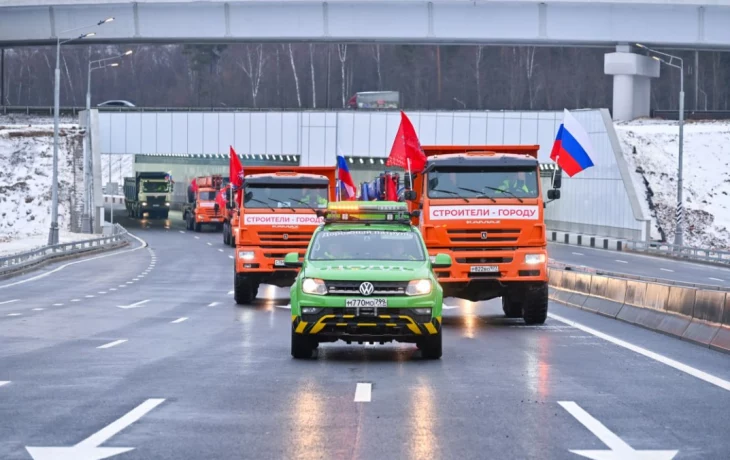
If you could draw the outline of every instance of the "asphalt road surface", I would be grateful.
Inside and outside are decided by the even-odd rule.
[[[221,233],[186,232],[177,212],[167,221],[122,219],[121,223],[150,246],[137,245],[94,258],[55,264],[25,276],[0,282],[0,459],[86,460],[99,458],[140,459],[547,459],[596,458],[632,459],[655,450],[653,458],[730,459],[727,424],[730,401],[730,356],[593,314],[552,303],[546,325],[525,327],[520,320],[506,320],[496,302],[472,303],[447,299],[444,323],[444,357],[439,361],[423,361],[413,345],[400,344],[361,346],[338,343],[321,345],[314,360],[296,361],[289,354],[290,317],[286,290],[263,286],[254,305],[236,306],[232,298],[232,249],[223,245]]]
[[[730,268],[680,261],[667,258],[656,257],[640,254],[597,249],[554,243],[549,243],[548,248],[549,257],[559,262],[598,269],[612,272],[687,282],[692,283],[730,287]]]

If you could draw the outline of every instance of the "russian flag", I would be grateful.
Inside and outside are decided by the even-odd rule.
[[[560,166],[566,173],[570,177],[594,165],[591,159],[591,155],[595,153],[588,134],[576,119],[566,109],[564,112],[564,119],[557,134],[551,153],[550,158]]]
[[[349,171],[346,160],[343,156],[339,155],[338,154],[337,159],[338,175],[342,185],[349,199],[353,199],[356,195],[356,188],[352,177]]]

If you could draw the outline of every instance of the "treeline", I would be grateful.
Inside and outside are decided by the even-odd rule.
[[[297,44],[163,45],[101,46],[64,45],[61,63],[62,85],[61,106],[81,106],[85,104],[86,75],[89,59],[110,58],[132,48],[133,54],[120,60],[120,66],[94,71],[92,83],[92,104],[112,99],[127,99],[140,107],[185,107],[318,108],[342,108],[354,93],[360,91],[391,90],[400,92],[402,107],[409,109],[551,109],[597,107],[611,107],[613,79],[603,73],[604,54],[613,50],[600,48],[341,44]],[[5,50],[4,105],[49,106],[53,104],[53,68],[55,64],[55,47],[25,47]],[[694,52],[664,50],[685,58],[685,85],[687,109],[695,108],[695,74],[699,76],[697,88],[699,109],[730,110],[730,52],[699,52],[699,68],[694,67]],[[658,109],[678,108],[679,70],[663,66],[660,79],[652,81],[652,107]]]

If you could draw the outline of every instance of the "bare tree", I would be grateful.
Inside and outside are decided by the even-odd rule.
[[[294,56],[291,43],[288,43],[288,52],[291,66],[294,78],[295,84],[298,107],[300,108],[302,107],[300,87],[299,88],[299,83]]]
[[[347,44],[338,44],[338,54],[341,65],[341,89],[342,107],[345,108],[346,106],[346,83],[345,66],[347,58]]]
[[[243,71],[249,79],[251,87],[251,94],[254,107],[258,107],[257,102],[261,79],[268,57],[264,52],[262,43],[257,45],[246,45],[245,50],[245,54],[242,59],[238,60],[237,64]]]
[[[377,44],[372,46],[373,59],[374,59],[376,64],[377,80],[377,87],[378,91],[382,91],[383,84],[382,83],[381,60],[381,44]]]
[[[541,87],[540,82],[534,79],[536,66],[535,57],[536,46],[523,48],[525,69],[527,81],[528,99],[529,109],[534,109],[537,96]]]
[[[314,53],[314,44],[310,42],[309,47],[310,67],[311,73],[312,95],[312,108],[316,108],[316,81],[315,76]]]
[[[477,108],[480,109],[482,108],[481,81],[481,77],[480,72],[481,62],[483,54],[484,45],[479,45],[476,47],[475,66],[475,78],[477,97]]]

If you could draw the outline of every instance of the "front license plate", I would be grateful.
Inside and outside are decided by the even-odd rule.
[[[387,299],[383,298],[374,298],[370,299],[346,299],[346,307],[355,308],[383,308],[387,307]]]
[[[281,266],[281,267],[285,266],[284,260],[282,259],[278,259],[274,261],[274,265],[277,266]]]
[[[161,205],[157,204],[153,204],[153,207],[158,207]]]
[[[493,266],[471,266],[470,268],[470,272],[473,273],[492,273],[499,272],[499,268],[500,267],[496,266],[491,265]]]

